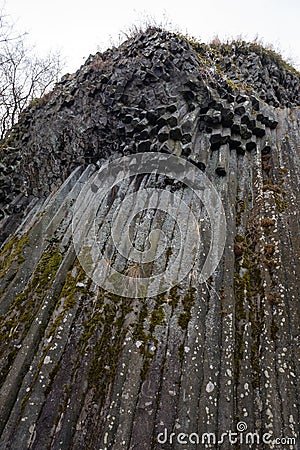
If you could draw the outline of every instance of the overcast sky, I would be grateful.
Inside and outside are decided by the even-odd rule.
[[[138,25],[150,17],[159,22],[170,22],[174,27],[206,41],[217,35],[222,38],[235,37],[242,34],[246,39],[252,39],[258,34],[264,41],[280,48],[285,57],[292,57],[296,67],[300,70],[300,0],[199,0],[195,1],[183,0],[134,0],[114,1],[106,0],[102,1],[90,0],[54,0],[50,1],[36,0],[7,0],[5,9],[17,23],[19,29],[29,31],[30,40],[36,43],[36,47],[40,54],[51,49],[60,49],[67,60],[66,72],[72,72],[78,69],[88,56],[99,50],[103,50],[110,46],[112,42],[116,45],[125,36],[121,33],[127,30],[133,23]]]

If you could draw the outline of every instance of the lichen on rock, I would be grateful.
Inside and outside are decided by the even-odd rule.
[[[0,383],[0,447],[4,449],[84,448],[119,449],[161,449],[157,437],[162,431],[221,435],[244,421],[249,431],[296,438],[299,415],[299,340],[299,206],[300,111],[299,74],[273,52],[257,45],[243,42],[204,44],[176,34],[152,28],[131,38],[119,47],[91,56],[76,73],[66,75],[47,97],[30,105],[2,146],[0,157],[0,223],[2,248],[0,255]],[[216,271],[202,283],[200,276],[214,234],[204,206],[182,182],[156,173],[136,175],[117,184],[96,211],[97,244],[102,248],[108,264],[115,264],[120,274],[132,277],[132,297],[126,298],[104,289],[88,276],[75,252],[73,236],[76,201],[88,182],[95,180],[98,169],[120,157],[149,152],[177,155],[209,178],[222,200],[227,226],[225,248]],[[136,250],[142,252],[152,244],[158,257],[142,264],[128,260],[112,246],[110,226],[125,197],[148,188],[167,191],[186,203],[199,220],[200,245],[195,256],[195,263],[188,276],[155,297],[136,296],[135,280],[147,276],[155,270],[159,273],[174,265],[183,239],[176,224],[180,211],[170,217],[151,208],[136,215],[131,230]],[[159,241],[146,239],[152,229],[164,231],[166,250],[159,254]],[[94,247],[88,242],[84,258],[90,273],[94,268]],[[85,215],[93,197],[88,195],[79,210]],[[163,447],[179,449],[183,446],[175,442]],[[133,206],[127,210],[126,222],[130,218]],[[118,287],[119,279],[117,275],[112,281]]]

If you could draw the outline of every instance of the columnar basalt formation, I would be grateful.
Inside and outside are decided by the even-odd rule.
[[[179,433],[196,433],[201,440],[205,433],[214,433],[218,440],[229,430],[236,432],[238,423],[245,422],[249,432],[270,433],[273,438],[297,438],[299,419],[299,333],[300,227],[299,223],[300,111],[299,74],[276,54],[257,45],[240,42],[208,46],[159,29],[149,29],[111,50],[91,56],[75,74],[65,76],[49,95],[32,103],[2,145],[0,156],[0,218],[2,250],[0,257],[1,330],[0,339],[0,449],[183,449],[177,439]],[[205,283],[199,283],[199,275],[208,250],[211,231],[205,210],[180,182],[161,176],[137,176],[126,181],[111,193],[102,210],[101,243],[125,274],[143,270],[121,259],[110,245],[108,224],[125,195],[150,186],[176,193],[200,216],[203,244],[194,268],[188,277],[168,291],[153,298],[124,298],[103,290],[88,277],[77,259],[72,240],[72,220],[75,202],[83,186],[104,163],[126,155],[145,152],[171,153],[189,161],[209,177],[222,199],[227,221],[227,238],[224,252],[217,270]],[[163,270],[173,263],[180,242],[174,221],[151,211],[138,217],[135,245],[142,250],[146,232],[159,226],[168,238],[168,250],[155,262],[157,270]],[[290,443],[255,443],[252,448],[298,448]],[[230,448],[225,437],[223,447],[212,441],[199,447],[189,441],[185,448]],[[168,441],[161,445],[156,437],[167,430]],[[240,441],[235,448],[246,449],[250,446]]]

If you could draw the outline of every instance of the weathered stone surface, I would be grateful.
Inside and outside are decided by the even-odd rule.
[[[248,432],[271,433],[273,437],[297,438],[299,418],[299,354],[300,234],[299,151],[300,147],[299,74],[270,52],[252,44],[238,43],[211,48],[158,29],[149,29],[115,48],[91,57],[75,74],[65,76],[52,93],[27,109],[2,146],[0,157],[0,225],[2,246],[0,256],[0,416],[0,450],[47,449],[183,449],[176,439],[179,433],[199,433],[199,448],[219,448],[218,444],[201,444],[202,433],[216,433],[217,439],[229,430],[236,432],[238,422],[245,422]],[[151,230],[162,229],[167,243],[167,250],[157,255],[152,267],[133,265],[115,248],[110,229],[115,214],[127,195],[153,187],[177,195],[199,219],[201,242],[192,271],[176,286],[156,297],[126,298],[112,294],[96,285],[81,267],[74,251],[72,222],[76,200],[88,181],[95,180],[98,169],[124,155],[150,151],[179,155],[206,173],[222,199],[227,221],[226,246],[217,269],[204,284],[199,277],[213,237],[205,205],[179,180],[153,173],[126,178],[111,190],[97,210],[98,242],[106,256],[107,264],[114,263],[121,273],[162,272],[173,265],[182,244],[187,245],[178,228],[180,211],[172,217],[152,208],[138,215],[129,223],[135,204],[127,208],[123,226],[131,225],[135,248],[141,251],[149,246],[147,238]],[[175,433],[172,443],[159,444],[157,436],[166,429],[168,434]],[[81,214],[91,205],[93,197],[88,195],[79,207]],[[296,449],[291,443],[269,448]],[[241,442],[238,449],[245,450],[250,447]],[[95,182],[90,190],[95,194],[98,188]],[[265,448],[263,443],[252,448]]]
[[[229,157],[229,147],[227,144],[221,146],[218,151],[218,157],[216,169],[216,173],[221,176],[225,176],[226,175],[228,171]]]

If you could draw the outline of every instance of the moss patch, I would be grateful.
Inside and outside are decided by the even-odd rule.
[[[14,237],[6,244],[0,254],[0,279],[4,276],[10,268],[14,262],[21,264],[24,260],[23,254],[23,250],[25,246],[28,242],[28,237],[26,233],[22,238]]]
[[[150,321],[150,332],[153,332],[156,326],[158,326],[162,324],[166,316],[165,311],[162,305],[161,305],[157,308],[159,309],[154,309],[151,314]]]
[[[98,398],[100,402],[104,401],[117,372],[120,356],[128,329],[124,325],[125,319],[127,315],[131,310],[131,299],[118,298],[102,292],[99,297],[105,296],[105,300],[104,305],[93,319],[88,321],[84,324],[84,333],[81,339],[81,343],[85,348],[89,343],[93,348],[93,356],[88,373],[88,382],[91,387],[95,387]]]
[[[178,323],[180,327],[184,330],[186,330],[188,326],[188,324],[191,318],[191,310],[195,302],[195,293],[196,289],[192,287],[190,287],[188,291],[185,295],[182,301],[183,310],[185,310],[179,315],[178,319]]]
[[[251,349],[252,383],[254,388],[258,387],[260,374],[260,341],[263,324],[263,313],[258,300],[263,298],[264,294],[259,264],[259,255],[256,251],[256,247],[259,237],[256,231],[256,226],[250,221],[248,224],[248,228],[245,238],[241,241],[241,236],[238,236],[239,245],[243,244],[243,253],[242,258],[236,257],[236,264],[234,280],[235,304],[235,339],[234,370],[236,383],[239,382],[241,366],[244,352],[244,340],[245,324],[248,320],[251,324]]]
[[[13,363],[10,356],[13,350],[14,357],[18,354],[14,350],[16,346],[21,344],[29,329],[41,305],[41,301],[51,286],[62,260],[62,256],[57,247],[50,247],[44,253],[29,283],[24,291],[16,296],[14,301],[8,311],[5,317],[2,318],[2,323],[0,335],[0,349],[3,355],[3,365],[0,374],[0,384],[4,381],[7,372],[7,368]]]

